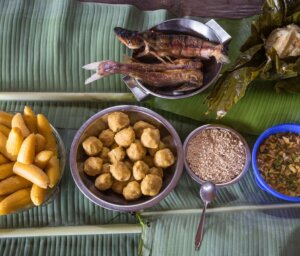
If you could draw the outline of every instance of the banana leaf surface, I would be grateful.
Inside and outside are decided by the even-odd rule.
[[[141,31],[173,16],[165,10],[142,12],[129,5],[117,5],[86,3],[65,0],[43,1],[0,0],[0,84],[1,92],[31,92],[35,94],[44,92],[79,93],[90,92],[104,93],[109,92],[131,94],[122,82],[120,76],[110,76],[96,82],[89,86],[84,86],[84,80],[91,74],[81,68],[85,64],[104,59],[120,60],[130,53],[114,36],[112,32],[115,26],[121,26]],[[59,193],[54,201],[44,206],[19,213],[0,217],[0,255],[138,255],[140,234],[81,235],[81,225],[112,225],[127,224],[135,226],[138,222],[133,214],[110,211],[97,206],[84,197],[72,180],[68,160]],[[200,255],[235,255],[237,251],[242,255],[284,255],[285,247],[291,255],[298,247],[294,237],[299,237],[298,211],[279,210],[263,211],[261,207],[300,207],[296,204],[290,205],[271,196],[257,187],[251,168],[246,175],[238,184],[220,190],[217,198],[211,205],[211,209],[218,211],[209,213],[204,243]],[[98,111],[110,106],[122,104],[136,104],[151,108],[167,118],[175,127],[183,141],[190,132],[201,124],[213,121],[213,116],[205,116],[204,94],[185,100],[170,101],[153,98],[144,103],[116,101],[116,96],[111,98],[103,94],[103,101],[93,102],[56,102],[55,98],[44,102],[25,101],[18,99],[0,101],[0,109],[6,111],[21,111],[27,103],[37,113],[41,112],[46,115],[61,135],[68,152],[74,135],[83,122]],[[202,205],[198,197],[199,186],[184,172],[177,187],[159,204],[141,213],[142,218],[151,223],[143,228],[144,255],[193,255],[193,238]],[[242,131],[251,146],[260,132],[270,125],[281,122],[299,122],[299,96],[290,93],[274,94],[271,82],[262,82],[252,86],[242,102],[237,104],[225,118],[218,121]],[[234,37],[229,51],[231,58],[236,59],[239,53],[238,49],[249,35],[252,18],[240,20],[220,20],[220,24]],[[78,226],[78,232],[70,236],[53,236],[49,233],[41,237],[28,237],[8,238],[12,229],[16,232],[21,228],[29,228],[62,227]],[[238,241],[243,236],[243,242]]]

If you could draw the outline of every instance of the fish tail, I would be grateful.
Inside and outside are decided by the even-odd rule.
[[[96,73],[94,74],[85,80],[85,85],[89,84],[93,82],[102,78],[104,77]]]
[[[86,78],[85,83],[86,85],[95,81],[101,79],[106,76],[110,75],[113,73],[111,72],[115,67],[115,62],[107,60],[106,61],[94,62],[83,66],[83,69],[94,71],[97,73],[95,73],[87,79]]]
[[[89,64],[88,64],[82,67],[83,69],[88,70],[97,71],[100,63],[102,62],[94,62]]]

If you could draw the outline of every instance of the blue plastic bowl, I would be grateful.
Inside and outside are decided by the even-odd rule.
[[[262,142],[271,135],[274,134],[284,132],[288,132],[299,133],[300,135],[300,125],[298,124],[281,124],[272,127],[263,132],[259,137],[256,142],[253,149],[252,154],[252,166],[254,171],[255,179],[257,184],[260,188],[278,198],[288,201],[296,202],[300,202],[300,197],[287,196],[287,195],[282,194],[275,190],[267,184],[261,175],[257,165],[257,153]]]

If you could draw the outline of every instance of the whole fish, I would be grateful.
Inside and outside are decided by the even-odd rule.
[[[187,35],[179,34],[166,34],[154,31],[149,30],[144,32],[133,31],[118,27],[115,27],[114,31],[118,39],[128,47],[128,48],[137,50],[138,49],[144,49],[137,57],[141,57],[147,55],[151,55],[155,57],[163,62],[165,62],[163,58],[170,60],[170,57],[179,58],[192,58],[194,57],[206,59],[213,57],[220,63],[225,63],[229,62],[227,56],[223,52],[223,45],[214,43],[197,37]]]
[[[84,66],[83,68],[87,70],[92,70],[97,72],[85,81],[85,84],[88,84],[94,81],[113,74],[122,74],[131,76],[137,79],[142,81],[147,84],[157,87],[165,87],[176,86],[183,83],[189,83],[198,86],[202,86],[203,79],[203,75],[200,69],[202,67],[202,63],[198,61],[188,60],[184,60],[177,60],[173,63],[163,64],[162,63],[156,64],[134,63],[122,63],[109,60],[92,63]]]

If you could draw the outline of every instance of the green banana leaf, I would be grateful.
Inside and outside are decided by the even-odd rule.
[[[81,68],[84,64],[104,59],[121,60],[124,54],[129,54],[128,50],[115,39],[111,29],[116,25],[140,30],[148,28],[173,16],[164,10],[152,12],[141,12],[129,5],[114,5],[87,3],[83,4],[73,0],[45,0],[41,1],[1,0],[0,17],[0,86],[2,92],[105,92],[129,92],[119,76],[113,76],[97,81],[93,86],[85,87],[84,82],[89,73]],[[292,254],[297,242],[294,238],[299,236],[299,212],[284,212],[275,216],[276,212],[264,212],[249,214],[224,214],[226,210],[243,208],[246,213],[252,207],[285,203],[257,188],[251,168],[245,177],[237,184],[220,190],[217,198],[210,207],[223,213],[209,213],[201,255],[221,255],[241,252],[245,255],[284,255],[285,249]],[[202,204],[198,196],[199,186],[184,172],[176,189],[159,204],[143,213],[143,217],[150,221],[150,227],[144,229],[144,255],[193,255],[193,239]],[[43,207],[35,208],[21,213],[0,217],[0,229],[37,227],[78,226],[78,235],[81,225],[125,224],[136,225],[136,218],[130,214],[110,211],[97,206],[84,197],[73,181],[67,161],[67,165],[58,196],[55,201]],[[4,256],[21,255],[138,255],[139,234],[114,235],[66,236],[22,238],[5,238],[5,234],[10,233],[4,231],[4,236],[0,240],[0,254]],[[290,93],[274,94],[272,81],[254,83],[242,101],[221,121],[245,133],[257,135],[262,130],[272,124],[284,121],[300,121],[299,109],[300,105],[299,96]],[[35,111],[44,113],[60,133],[68,150],[77,130],[87,118],[103,108],[118,104],[128,104],[128,102],[116,102],[114,97],[106,97],[104,102],[24,102],[19,99],[0,102],[0,109],[7,111],[21,111],[25,104],[29,104]],[[155,98],[141,105],[150,107],[168,119],[178,132],[183,141],[189,133],[203,122],[211,122],[215,118],[211,115],[204,115],[207,109],[203,103],[207,93],[185,100],[166,101]],[[249,35],[252,18],[240,20],[219,20],[220,24],[234,37],[229,51],[232,61],[238,57],[240,47]],[[257,136],[245,136],[251,146],[254,142]],[[162,215],[172,212],[178,215],[174,217],[157,215],[160,211]],[[163,111],[163,109],[172,111],[185,117]],[[194,215],[186,214],[189,209],[194,211]],[[262,238],[266,238],[266,242],[262,243]],[[250,235],[244,237],[245,231]]]

